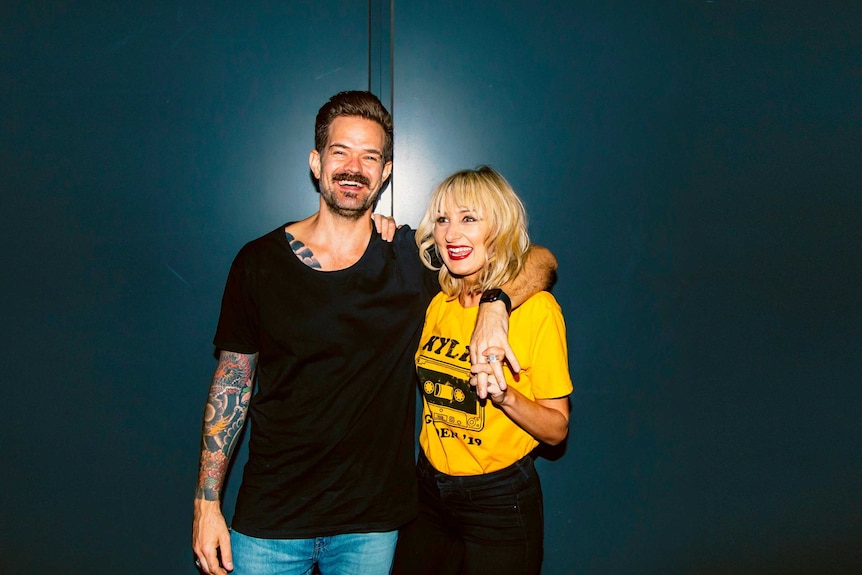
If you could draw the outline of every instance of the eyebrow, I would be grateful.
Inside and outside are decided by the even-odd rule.
[[[336,142],[332,142],[334,143],[329,144],[328,148],[331,149],[336,147],[340,148],[351,149],[349,150],[357,149],[349,145]],[[383,152],[375,148],[359,148],[362,152],[367,153],[371,153],[376,154],[382,156]]]
[[[458,215],[467,213],[471,213],[478,214],[478,210],[473,208],[459,207],[454,213],[454,215]],[[445,208],[441,206],[442,207],[438,208],[436,213],[438,216],[443,215],[445,216],[447,212]]]

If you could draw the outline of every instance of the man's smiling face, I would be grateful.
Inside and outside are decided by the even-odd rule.
[[[377,122],[356,116],[343,116],[335,119],[330,125],[328,140],[324,151],[313,150],[310,155],[309,164],[315,177],[319,180],[319,189],[325,205],[333,214],[350,219],[359,219],[372,209],[378,197],[383,184],[391,173],[391,161],[384,163],[383,152],[385,141],[385,131]]]

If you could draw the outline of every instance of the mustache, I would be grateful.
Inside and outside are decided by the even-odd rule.
[[[366,186],[370,186],[370,180],[366,177],[361,174],[350,173],[346,172],[342,172],[333,175],[332,180],[336,182],[343,181],[351,181],[359,183]]]

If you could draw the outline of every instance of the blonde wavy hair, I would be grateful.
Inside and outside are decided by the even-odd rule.
[[[506,179],[491,167],[480,166],[474,170],[464,170],[454,173],[438,185],[432,193],[427,209],[415,233],[415,237],[424,265],[433,270],[439,270],[439,281],[442,291],[452,298],[458,296],[463,287],[463,279],[451,275],[442,261],[433,236],[437,218],[445,212],[445,205],[449,199],[457,206],[475,211],[480,219],[488,222],[488,235],[485,240],[487,260],[476,285],[470,289],[473,294],[505,284],[519,274],[523,267],[530,244],[527,228],[526,213],[522,202]]]

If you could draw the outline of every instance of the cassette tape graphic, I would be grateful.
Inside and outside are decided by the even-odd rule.
[[[451,427],[469,430],[481,430],[484,425],[484,410],[469,382],[469,370],[440,361],[425,357],[420,357],[417,362],[417,370],[420,380],[420,388],[434,420],[444,423]]]

